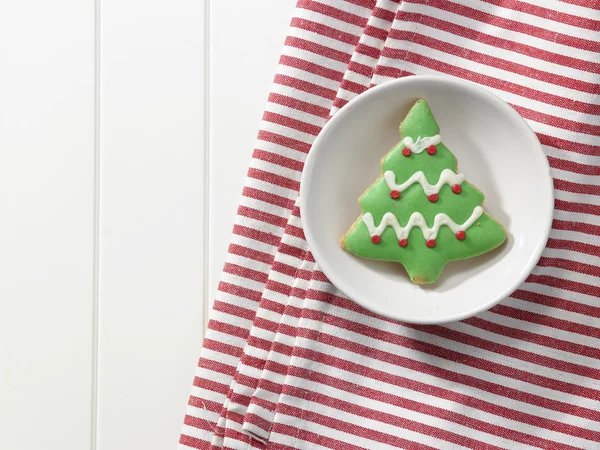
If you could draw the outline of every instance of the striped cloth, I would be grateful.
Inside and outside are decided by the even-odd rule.
[[[227,260],[204,343],[180,442],[180,448],[246,449],[529,448],[600,448],[600,169],[600,1],[441,0],[298,1],[262,123],[238,214]],[[304,239],[297,200],[301,170],[309,148],[328,118],[358,93],[391,79],[416,74],[440,74],[466,79],[484,86],[515,107],[537,134],[552,167],[555,189],[555,218],[546,250],[530,277],[509,299],[474,318],[444,326],[412,326],[378,317],[356,305],[331,285],[315,263]]]

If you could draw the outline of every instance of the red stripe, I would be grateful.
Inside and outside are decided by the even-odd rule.
[[[259,169],[253,168],[248,169],[248,176],[252,178],[258,179],[278,186],[290,189],[297,191],[299,190],[299,181],[290,179],[276,174]]]
[[[303,232],[302,228],[291,225],[290,225],[286,231],[286,234],[305,240],[305,236]]]
[[[256,250],[236,244],[232,243],[229,245],[228,252],[231,254],[233,254],[254,260],[266,264],[271,264],[273,260],[273,255],[271,254]]]
[[[219,413],[222,408],[222,403],[213,401],[206,399],[202,399],[198,397],[191,395],[188,404],[191,406],[205,409],[211,412]]]
[[[359,36],[344,31],[338,28],[333,28],[322,23],[298,17],[294,17],[291,22],[290,26],[293,27],[311,32],[342,42],[349,44],[354,45],[358,42]]]
[[[600,185],[581,184],[555,178],[554,181],[554,185],[556,189],[579,194],[596,195],[600,195]]]
[[[587,155],[600,156],[600,146],[580,143],[547,135],[540,133],[536,133],[541,144],[558,149]]]
[[[600,246],[578,242],[569,241],[558,239],[550,238],[546,244],[548,248],[552,248],[570,250],[591,255],[596,256],[600,255]]]
[[[337,61],[347,64],[351,55],[345,52],[341,51],[310,41],[292,36],[287,36],[285,43],[286,46],[297,48],[306,51]]]
[[[560,210],[579,213],[583,213],[595,215],[600,215],[600,205],[594,205],[590,204],[582,203],[571,202],[563,200],[555,200],[555,208]]]
[[[281,253],[303,260],[305,255],[305,250],[282,242],[278,250]]]
[[[378,7],[376,7],[373,11],[372,16],[391,23],[394,19],[397,11],[393,11]],[[391,0],[391,3],[396,3],[395,7],[398,8],[399,4],[399,0]]]
[[[600,297],[600,286],[596,285],[591,285],[584,283],[562,279],[547,275],[542,275],[530,274],[526,281],[532,283],[542,284],[548,286],[580,293],[596,297]]]
[[[316,136],[320,131],[322,127],[298,120],[281,114],[268,111],[265,111],[262,119],[265,121],[277,124],[283,126],[291,128],[295,130],[299,131]]]
[[[234,226],[233,233],[238,235],[274,246],[278,245],[280,241],[280,238],[272,233],[266,232],[252,228],[236,224]]]
[[[600,307],[588,305],[556,297],[520,289],[512,293],[510,297],[533,303],[560,309],[595,318],[600,318]]]
[[[209,322],[208,328],[212,330],[238,337],[239,338],[246,339],[248,335],[249,331],[245,328],[230,324],[219,321],[215,319],[211,319]]]
[[[278,145],[303,153],[308,153],[312,144],[298,140],[276,133],[264,130],[260,130],[258,134],[258,139],[263,141]]]
[[[593,235],[600,236],[600,226],[586,223],[566,221],[555,219],[553,221],[552,228],[556,230],[565,230],[583,233]]]
[[[262,283],[266,282],[267,278],[267,274],[263,272],[255,270],[236,264],[226,262],[223,269],[224,272],[244,278]]]
[[[260,221],[282,228],[284,228],[286,222],[285,218],[251,208],[243,206],[238,207],[238,215],[247,217],[256,220]]]
[[[600,175],[600,166],[588,164],[584,164],[548,156],[551,167],[581,174],[597,176]]]
[[[229,390],[229,385],[227,384],[220,383],[216,381],[208,379],[202,379],[196,376],[193,381],[193,386],[198,387],[218,393],[224,395],[226,395]]]
[[[296,7],[312,11],[346,22],[346,23],[358,26],[362,28],[366,24],[367,19],[358,15],[353,14],[320,2],[308,0],[298,0]]]
[[[246,186],[243,190],[243,195],[248,198],[252,198],[276,206],[290,210],[294,207],[295,201],[291,199],[275,194],[258,189]],[[275,154],[277,160],[280,161],[277,157]]]
[[[213,305],[213,311],[219,311],[226,314],[235,316],[247,320],[254,320],[255,315],[256,311],[252,309],[248,309],[228,302],[224,302],[216,300]],[[205,340],[209,338],[206,336]]]
[[[600,114],[600,105],[587,103],[541,91],[522,85],[469,70],[464,67],[449,64],[427,56],[418,54],[404,49],[398,49],[387,47],[382,52],[382,57],[390,58],[413,63],[436,70],[507,92],[555,106],[570,110],[587,114],[592,114],[596,115]],[[474,61],[478,59],[477,54],[471,51],[466,51],[463,56]],[[446,44],[445,49],[451,50],[451,44]],[[599,131],[599,126],[587,125]]]
[[[593,73],[600,73],[600,63],[593,61],[588,61],[565,55],[559,54],[543,49],[527,45],[523,43],[502,38],[443,20],[418,13],[399,11],[398,17],[407,22],[414,22],[444,31],[495,47],[516,52],[527,56],[568,67]],[[437,6],[442,2],[437,2]]]
[[[514,31],[555,43],[592,52],[600,52],[600,42],[580,38],[557,32],[530,24],[513,20],[481,11],[470,7],[461,5],[450,1],[438,1],[432,4],[427,0],[404,0],[406,3],[429,4],[439,9],[482,22],[487,25],[491,25],[508,30]]]
[[[261,292],[255,291],[251,289],[230,283],[223,281],[219,282],[218,290],[221,292],[228,293],[226,294],[237,296],[258,302],[261,297]],[[226,304],[230,304],[229,302]]]
[[[600,126],[587,124],[543,113],[517,105],[511,104],[514,109],[526,119],[529,119],[540,123],[549,125],[558,128],[578,133],[593,135],[598,135],[600,132]]]
[[[319,96],[323,98],[334,100],[336,93],[336,91],[307,81],[281,74],[277,74],[274,78],[274,83],[279,84],[290,87],[315,95]]]
[[[379,40],[381,41],[385,41],[388,35],[389,31],[389,29],[384,29],[374,26],[368,25],[370,26],[365,27],[364,32],[362,32],[366,35]]]
[[[328,109],[315,104],[300,100],[295,98],[280,94],[272,92],[269,96],[268,101],[272,103],[281,105],[307,113],[318,117],[327,118],[329,113]]]
[[[597,277],[600,277],[600,267],[588,264],[573,261],[560,258],[554,258],[542,257],[538,262],[538,266],[545,267],[553,267],[561,269],[567,270],[578,273],[581,273]]]
[[[343,78],[344,73],[309,61],[288,55],[282,54],[278,64],[290,67],[295,68],[338,82]],[[294,87],[292,82],[289,86]],[[303,81],[307,82],[309,81],[305,80]]]
[[[355,61],[351,61],[348,66],[348,71],[360,74],[366,77],[371,78],[374,70],[374,67]],[[349,81],[346,77],[342,82]]]
[[[462,58],[483,64],[487,66],[507,71],[556,85],[592,94],[596,94],[600,93],[600,85],[578,80],[568,77],[540,70],[497,57],[478,52],[427,36],[416,32],[404,30],[390,30],[390,37],[396,39],[418,44]],[[593,114],[598,109],[597,105],[578,101],[580,109],[575,108],[573,104],[569,109],[573,109],[586,112]],[[394,49],[392,54],[391,49],[386,49],[383,56],[388,56],[400,59],[402,54],[405,50]],[[568,100],[573,103],[573,99],[564,99],[560,96],[562,104]]]
[[[493,313],[505,316],[539,325],[562,330],[569,332],[600,339],[600,328],[574,322],[520,309],[505,305],[501,303],[490,310]]]
[[[179,441],[179,443],[188,447],[200,450],[210,450],[210,442],[202,440],[202,439],[186,435],[187,434],[181,434]],[[214,431],[209,429],[205,428],[208,431]]]
[[[596,32],[600,32],[600,21],[574,15],[532,4],[516,0],[484,0],[485,2],[493,4],[500,7],[507,8],[517,11],[537,16],[546,19],[580,28],[585,28]]]

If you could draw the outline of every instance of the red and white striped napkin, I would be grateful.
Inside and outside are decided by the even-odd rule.
[[[446,0],[300,1],[294,16],[261,127],[240,206],[229,253],[200,360],[180,442],[181,448],[268,449],[506,448],[600,448],[600,166],[600,3],[592,1]],[[413,326],[377,317],[352,302],[330,284],[313,259],[303,235],[297,199],[303,160],[329,116],[369,86],[411,74],[438,74],[466,79],[485,86],[511,104],[537,133],[550,162],[555,185],[555,218],[548,246],[532,275],[509,299],[477,317],[444,326]]]

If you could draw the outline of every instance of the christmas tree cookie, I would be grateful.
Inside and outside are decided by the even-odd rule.
[[[382,175],[358,198],[362,214],[342,238],[341,245],[353,254],[367,259],[399,262],[404,266],[413,282],[423,284],[435,282],[448,262],[465,259],[486,253],[501,245],[506,240],[506,230],[482,208],[485,195],[465,181],[465,176],[457,171],[457,159],[443,143],[439,127],[425,100],[421,99],[415,103],[400,126],[401,142],[382,159]]]

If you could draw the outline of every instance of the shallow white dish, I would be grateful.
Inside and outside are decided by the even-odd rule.
[[[491,307],[512,293],[525,279],[537,262],[546,244],[553,218],[553,184],[547,159],[536,136],[519,114],[501,99],[479,86],[447,77],[429,76],[411,76],[386,83],[370,90],[351,101],[330,120],[318,136],[308,156],[301,181],[301,212],[305,234],[310,248],[321,269],[336,287],[365,308],[379,314],[406,322],[428,324],[452,322],[472,316]],[[458,159],[460,171],[465,174],[467,181],[482,191],[486,198],[483,206],[508,232],[507,242],[493,252],[477,257],[449,263],[436,283],[424,286],[411,283],[401,264],[360,259],[340,247],[340,238],[361,213],[357,199],[380,175],[380,160],[400,139],[398,128],[409,109],[419,97],[426,99],[440,127],[443,141]]]

